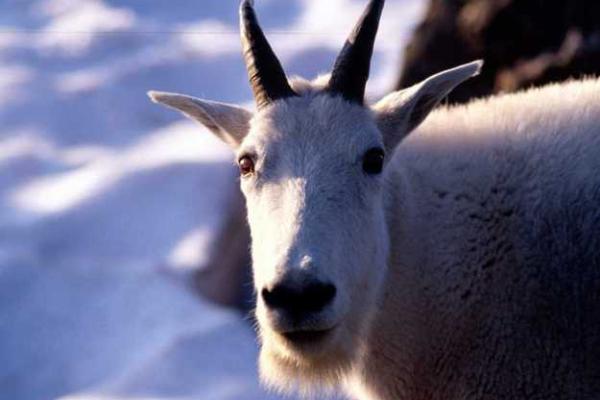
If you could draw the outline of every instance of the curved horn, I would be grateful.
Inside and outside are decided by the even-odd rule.
[[[276,100],[279,99],[296,95],[288,83],[285,73],[280,63],[266,39],[262,30],[259,25],[253,8],[253,4],[252,0],[243,0],[240,6],[240,25],[244,59],[246,64],[249,80],[258,108],[261,109]]]
[[[364,93],[369,74],[370,64],[374,43],[380,19],[384,4],[384,0],[371,0],[367,7],[348,38],[335,62],[328,86],[328,90],[332,92],[341,94],[344,98],[352,102],[362,104],[364,99]]]

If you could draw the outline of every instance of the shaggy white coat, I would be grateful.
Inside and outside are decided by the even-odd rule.
[[[388,169],[385,188],[387,222],[392,251],[384,291],[356,378],[371,399],[595,399],[600,395],[600,79],[590,79],[552,85],[515,94],[491,97],[462,106],[438,109],[399,145]]]

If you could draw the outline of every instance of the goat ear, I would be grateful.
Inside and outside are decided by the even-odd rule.
[[[163,104],[171,108],[178,110],[188,117],[201,123],[220,139],[232,147],[237,148],[248,132],[249,128],[249,122],[252,117],[251,112],[237,106],[228,104],[204,100],[189,96],[179,94],[151,91],[147,93],[153,102]]]
[[[433,108],[459,84],[468,79],[479,74],[483,61],[479,60],[438,73],[415,85],[406,89],[389,94],[371,107],[375,113],[378,126],[382,132],[386,148],[391,151],[399,142],[422,122]]]

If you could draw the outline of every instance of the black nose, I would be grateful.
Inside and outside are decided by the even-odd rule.
[[[322,310],[334,299],[336,292],[336,288],[332,283],[311,282],[300,287],[288,285],[284,283],[274,286],[271,290],[264,288],[261,293],[263,299],[265,303],[269,308],[282,310],[290,314],[298,315],[318,312]]]

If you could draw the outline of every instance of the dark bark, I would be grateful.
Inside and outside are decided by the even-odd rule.
[[[565,80],[565,79],[597,74],[600,69],[600,2],[596,0],[431,0],[424,20],[420,23],[406,49],[401,75],[395,88],[404,88],[444,69],[479,58],[484,59],[485,63],[481,76],[458,87],[449,97],[449,101],[458,103],[467,101],[472,98]]]

